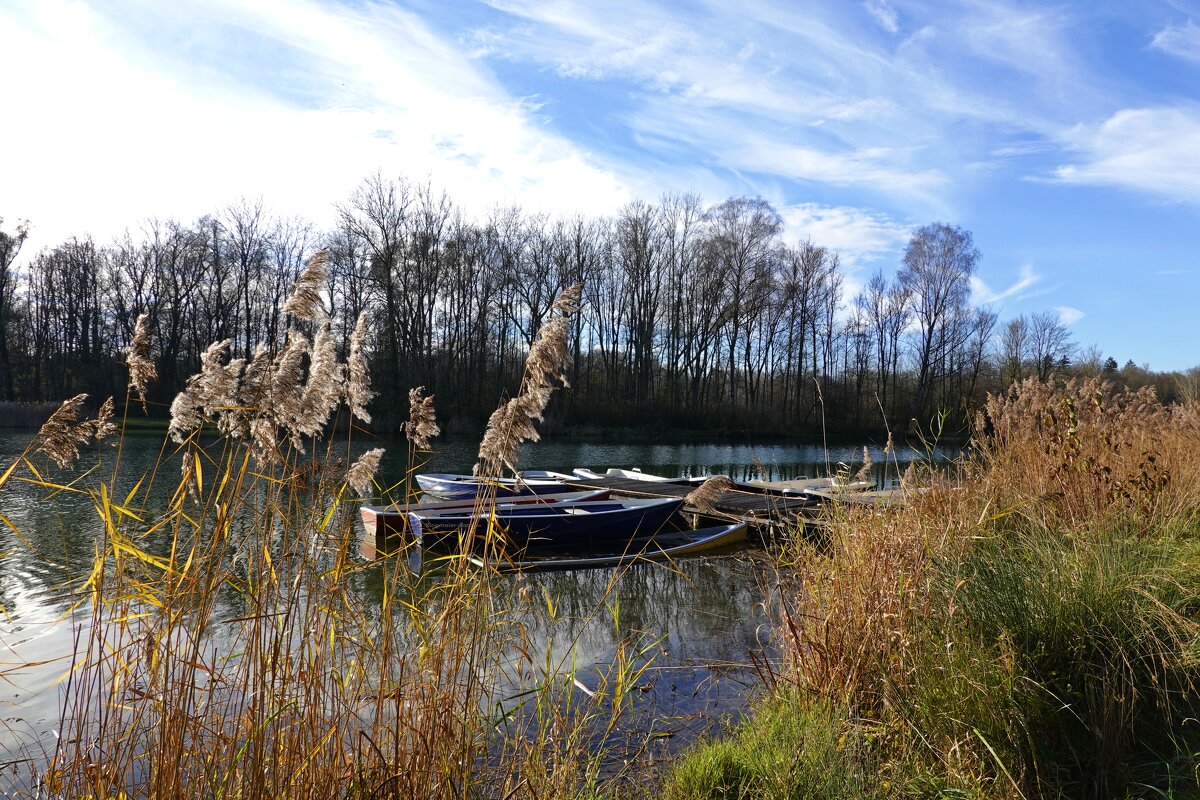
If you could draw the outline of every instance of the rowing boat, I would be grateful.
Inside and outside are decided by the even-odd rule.
[[[490,528],[498,533],[505,548],[523,548],[533,544],[587,547],[625,542],[658,533],[682,505],[682,498],[628,499],[578,502],[547,505],[512,505],[481,513],[470,510],[409,511],[409,522],[415,538],[424,546],[446,546],[461,536],[482,541]]]
[[[519,572],[582,569],[621,566],[642,561],[664,561],[716,552],[745,541],[748,528],[746,522],[688,531],[663,533],[630,541],[629,546],[617,552],[575,557],[558,551],[531,548],[518,560],[492,560],[477,556],[471,556],[471,562],[478,567],[489,567],[501,572]]]
[[[428,494],[447,499],[463,499],[494,491],[496,496],[518,496],[549,493],[561,491],[566,488],[562,480],[511,478],[486,478],[477,476],[445,473],[422,473],[415,476],[418,486]]]
[[[410,511],[427,512],[456,511],[473,512],[480,501],[476,496],[470,498],[440,501],[424,501],[407,506],[398,504],[386,505],[375,505],[365,504],[360,507],[360,515],[367,535],[386,536],[406,532],[409,528],[407,515]],[[563,503],[608,500],[611,491],[604,489],[599,490],[577,491],[507,497],[498,502],[490,502],[478,510],[482,513],[490,512],[492,508],[501,509],[515,505],[545,505]]]

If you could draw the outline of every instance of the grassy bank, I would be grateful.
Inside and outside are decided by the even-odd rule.
[[[1193,406],[1164,408],[1148,393],[1114,393],[1094,382],[1059,390],[1030,382],[991,402],[977,424],[975,451],[960,488],[935,481],[905,509],[885,516],[842,512],[832,519],[827,548],[796,546],[783,555],[792,569],[778,601],[787,660],[754,718],[730,737],[693,752],[669,777],[664,795],[675,798],[825,797],[1193,797],[1200,794],[1200,696],[1200,537],[1196,537],[1200,500],[1200,410]]]

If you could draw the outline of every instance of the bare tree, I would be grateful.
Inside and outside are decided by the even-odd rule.
[[[975,271],[980,255],[974,244],[971,233],[961,228],[943,223],[933,223],[916,230],[906,249],[902,267],[897,276],[899,283],[908,290],[918,331],[916,346],[916,383],[910,407],[910,415],[914,418],[924,412],[933,386],[945,378],[944,369],[954,352],[966,342],[970,334],[968,327],[957,324],[966,313],[970,290],[969,281]]]
[[[1001,335],[1000,347],[1001,351],[1001,379],[1006,383],[1016,382],[1024,379],[1026,365],[1029,359],[1029,321],[1023,314],[1007,322]]]
[[[1069,330],[1054,313],[1044,311],[1035,313],[1030,317],[1029,328],[1030,351],[1037,377],[1041,380],[1046,380],[1060,364],[1067,362],[1074,354],[1076,346],[1072,340]]]
[[[9,331],[16,303],[17,279],[14,267],[15,261],[27,237],[29,224],[22,222],[17,224],[14,233],[9,234],[0,229],[0,388],[4,393],[4,400],[15,400],[14,385],[9,350]],[[1,226],[4,218],[0,218]]]

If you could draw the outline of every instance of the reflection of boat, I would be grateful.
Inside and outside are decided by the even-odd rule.
[[[632,540],[619,552],[580,556],[573,556],[562,549],[529,548],[520,561],[498,560],[486,560],[477,556],[470,559],[478,567],[488,566],[502,572],[564,570],[619,566],[640,561],[662,561],[713,552],[744,541],[747,537],[747,523],[734,524],[688,531],[668,532]]]
[[[510,505],[479,513],[470,510],[428,511],[409,511],[409,521],[415,537],[425,546],[446,542],[460,533],[482,539],[491,525],[498,531],[507,547],[524,547],[534,544],[587,547],[625,542],[657,533],[682,504],[682,499],[629,499],[567,503],[548,505]]]
[[[484,478],[476,476],[444,473],[422,473],[415,476],[418,485],[425,493],[449,499],[473,497],[481,493],[481,489],[494,490],[497,496],[517,496],[562,491],[565,487],[561,480],[551,480],[515,478]]]
[[[379,536],[400,533],[408,529],[408,511],[424,512],[459,511],[466,513],[475,511],[478,500],[474,495],[469,498],[439,501],[425,501],[405,506],[395,504],[386,506],[365,504],[360,507],[360,516],[368,535]],[[610,494],[608,489],[578,491],[544,494],[534,494],[504,498],[494,506],[499,509],[514,505],[543,505],[572,502],[607,500]],[[490,501],[480,512],[489,512],[493,505]]]

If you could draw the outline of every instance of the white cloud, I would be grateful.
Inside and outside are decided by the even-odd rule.
[[[1081,162],[1059,166],[1053,173],[1053,180],[1069,184],[1115,186],[1139,190],[1182,201],[1200,202],[1200,110],[1192,106],[1120,110],[1098,126],[1078,126],[1067,134],[1068,144],[1081,154]]]
[[[1200,63],[1200,26],[1196,26],[1190,18],[1185,24],[1181,25],[1168,26],[1159,31],[1153,39],[1150,46],[1180,59]]]
[[[867,0],[863,5],[872,18],[886,31],[891,34],[895,34],[899,31],[898,16],[896,10],[885,0]]]
[[[163,5],[136,2],[121,9],[53,0],[0,7],[6,45],[0,49],[0,74],[23,76],[6,84],[6,103],[21,115],[6,124],[0,152],[6,164],[0,216],[32,220],[31,249],[86,231],[103,238],[148,216],[190,218],[218,209],[244,195],[261,195],[273,212],[304,215],[323,225],[360,180],[379,168],[386,175],[428,176],[456,200],[483,206],[510,201],[535,210],[611,211],[631,195],[618,173],[565,139],[546,130],[529,106],[507,95],[489,76],[410,13],[377,5],[354,11],[312,0],[280,0],[253,4],[208,0]]]
[[[912,227],[897,222],[885,215],[857,208],[842,206],[823,206],[812,202],[782,207],[779,212],[784,221],[785,237],[793,242],[809,239],[815,244],[838,251],[843,263],[850,267],[861,266],[892,254],[899,263],[900,254],[911,235]]]
[[[1021,266],[1017,280],[1004,289],[998,291],[991,289],[979,276],[972,276],[970,280],[972,300],[973,305],[985,305],[1002,302],[1011,299],[1019,300],[1031,296],[1030,290],[1041,281],[1041,276],[1035,273],[1032,265],[1027,264]]]
[[[1085,313],[1078,309],[1067,306],[1056,306],[1055,309],[1058,313],[1059,317],[1059,322],[1063,325],[1068,327],[1073,325],[1084,317]]]

